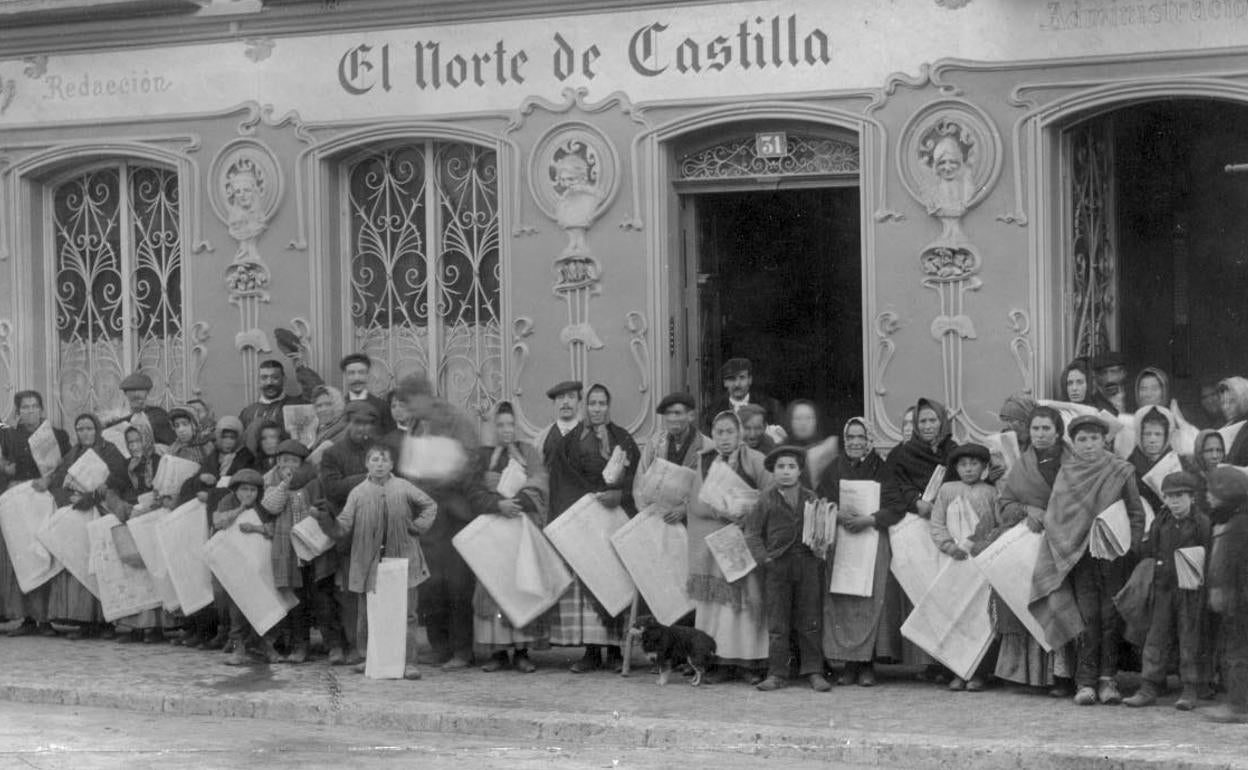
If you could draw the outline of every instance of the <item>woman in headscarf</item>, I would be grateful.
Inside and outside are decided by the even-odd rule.
[[[913,409],[911,439],[893,448],[886,461],[886,474],[881,493],[881,511],[875,516],[878,527],[890,527],[902,520],[907,513],[913,513],[924,519],[930,519],[933,503],[923,496],[934,472],[947,466],[949,454],[956,445],[952,437],[952,426],[945,406],[934,399],[919,398]],[[927,654],[908,645],[905,649],[907,661],[926,664],[924,677],[942,684],[947,677],[944,668],[934,663]],[[914,601],[922,597],[905,597],[900,591],[886,597],[886,616],[894,619],[908,615]]]
[[[494,411],[494,445],[480,447],[484,460],[486,486],[497,493],[503,473],[514,461],[525,475],[524,485],[513,496],[500,501],[498,515],[508,517],[527,516],[537,528],[545,527],[548,516],[548,475],[539,452],[531,443],[517,441],[515,410],[509,402],[500,402]],[[532,673],[536,669],[528,654],[529,649],[549,649],[549,613],[545,613],[523,628],[517,629],[509,621],[484,586],[478,581],[473,595],[475,651],[479,658],[490,658],[481,668],[486,672],[494,672],[510,664],[523,673]]]
[[[130,456],[127,466],[127,477],[129,484],[126,494],[122,495],[124,501],[132,505],[137,505],[139,496],[153,492],[153,483],[159,459],[155,451],[154,437],[149,427],[144,424],[137,424],[127,429],[124,434]]]
[[[562,439],[556,449],[551,472],[551,499],[552,521],[587,494],[594,494],[606,508],[621,507],[630,517],[636,513],[632,498],[633,481],[640,458],[640,450],[628,432],[611,421],[610,412],[611,395],[605,386],[596,383],[586,392],[585,419]],[[621,649],[625,627],[625,616],[611,617],[577,577],[558,605],[558,615],[551,628],[551,643],[558,646],[585,646],[585,656],[570,668],[574,674],[605,668],[601,655],[603,645],[607,647],[606,669],[622,666]],[[624,456],[623,469],[616,473],[607,466],[618,448]],[[608,480],[604,475],[604,470],[614,477]]]
[[[737,672],[753,686],[762,681],[769,648],[768,627],[761,570],[756,569],[734,582],[728,582],[705,542],[707,536],[731,524],[741,525],[749,509],[726,511],[714,508],[699,499],[700,486],[715,463],[727,464],[750,488],[762,490],[772,479],[764,466],[764,456],[743,443],[740,419],[731,411],[723,411],[713,418],[711,430],[713,446],[699,454],[698,484],[690,496],[687,522],[688,532],[689,572],[686,589],[695,606],[695,627],[713,637],[717,644],[717,667],[708,681],[727,681]]]
[[[1242,430],[1248,417],[1248,379],[1241,377],[1230,377],[1222,381],[1219,386],[1219,393],[1223,415],[1226,419],[1226,425],[1219,430],[1227,445],[1225,463],[1241,467],[1248,466],[1248,432]]]
[[[1065,427],[1060,413],[1051,407],[1039,406],[1034,409],[1027,426],[1031,444],[1001,482],[997,507],[980,521],[972,538],[972,555],[978,555],[1009,529],[1030,518],[1042,523],[1059,469],[1070,453],[1063,439]],[[1053,697],[1068,697],[1073,694],[1068,681],[1073,676],[1069,646],[1047,654],[1003,601],[994,592],[991,608],[994,627],[1001,637],[995,675],[1004,680],[1036,687],[1048,687]]]
[[[844,662],[844,668],[837,681],[841,685],[857,684],[869,687],[875,684],[874,659],[900,659],[899,638],[893,631],[900,623],[891,623],[885,612],[887,595],[890,588],[891,553],[887,527],[880,524],[877,512],[857,512],[841,510],[837,522],[849,532],[859,532],[873,527],[881,531],[875,565],[872,597],[859,597],[825,592],[822,648],[828,662]],[[887,476],[886,464],[874,449],[874,436],[864,417],[854,417],[847,422],[842,431],[842,451],[821,473],[816,486],[817,496],[839,505],[841,481],[870,481],[883,484]]]
[[[1017,439],[1020,452],[1028,448],[1030,440],[1028,426],[1030,415],[1037,405],[1034,399],[1022,393],[1015,393],[1007,397],[998,414],[999,418],[1004,425],[1006,430],[1014,433]]]
[[[318,424],[308,460],[318,466],[324,452],[345,434],[347,423],[345,412],[345,400],[341,390],[327,385],[319,385],[312,393],[312,402],[317,416]]]
[[[1061,400],[1071,403],[1082,404],[1090,404],[1093,388],[1092,372],[1086,358],[1075,358],[1062,372],[1060,380]]]
[[[1158,405],[1147,405],[1138,409],[1134,417],[1136,437],[1136,446],[1127,458],[1134,468],[1138,487],[1141,497],[1155,514],[1160,511],[1163,504],[1160,489],[1161,478],[1154,478],[1155,488],[1145,480],[1157,465],[1165,460],[1167,467],[1173,466],[1171,471],[1189,469],[1188,464],[1180,459],[1177,465],[1172,461],[1180,458],[1165,459],[1174,452],[1171,442],[1176,428],[1175,417],[1166,407]],[[1159,469],[1153,476],[1165,476]]]
[[[104,486],[122,495],[128,485],[125,460],[118,449],[104,438],[102,425],[94,414],[83,413],[74,422],[77,443],[62,460],[45,483],[52,493],[58,507],[70,506],[76,513],[90,520],[98,518],[97,506],[103,497],[104,487],[88,492],[81,489],[68,476],[68,470],[90,450],[107,466],[109,473]],[[52,579],[49,597],[49,618],[54,621],[70,623],[78,627],[68,635],[72,638],[82,638],[96,635],[103,622],[102,609],[99,602],[89,590],[66,569]],[[36,487],[43,486],[44,481],[36,481]]]
[[[1169,378],[1164,371],[1157,367],[1146,367],[1138,373],[1135,382],[1135,397],[1138,410],[1148,406],[1159,406],[1168,407],[1170,402]]]

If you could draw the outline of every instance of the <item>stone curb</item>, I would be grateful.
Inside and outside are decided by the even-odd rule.
[[[0,684],[0,699],[21,703],[107,708],[157,714],[258,719],[471,736],[538,744],[584,744],[638,748],[728,751],[771,758],[823,759],[850,764],[913,768],[917,770],[997,768],[1036,770],[1137,770],[1144,767],[1171,770],[1203,770],[1248,768],[1248,760],[1231,753],[1215,753],[1196,746],[1118,747],[1109,755],[1104,747],[975,740],[960,741],[951,736],[907,734],[885,736],[865,731],[792,729],[690,720],[644,720],[625,716],[603,717],[553,712],[535,713],[507,708],[487,709],[414,701],[388,705],[386,709],[352,707],[344,710],[334,698],[323,700],[306,697],[258,698],[235,695],[212,697],[136,692],[120,693],[86,684],[76,687],[45,685]]]

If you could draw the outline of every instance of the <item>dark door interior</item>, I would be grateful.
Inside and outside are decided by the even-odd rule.
[[[859,195],[857,187],[830,187],[779,191],[701,194],[697,199],[698,257],[698,327],[701,331],[701,402],[706,405],[723,396],[719,368],[728,358],[742,356],[753,361],[755,386],[784,403],[806,397],[819,404],[823,432],[836,432],[846,418],[863,413],[863,385]]]
[[[1189,418],[1199,415],[1199,385],[1202,380],[1248,373],[1248,348],[1242,338],[1248,319],[1248,174],[1226,174],[1225,165],[1248,162],[1248,109],[1223,102],[1176,100],[1130,107],[1112,113],[1118,240],[1119,323],[1121,346],[1135,372],[1147,365],[1159,366],[1171,374],[1175,394]]]

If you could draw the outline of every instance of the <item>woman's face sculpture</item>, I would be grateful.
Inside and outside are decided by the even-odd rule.
[[[254,175],[248,172],[237,172],[229,180],[229,189],[233,202],[236,207],[245,211],[251,211],[258,201],[258,182]]]
[[[952,181],[958,177],[964,164],[964,158],[961,148],[953,138],[945,137],[937,144],[932,156],[932,167],[939,178],[945,181]]]
[[[588,164],[578,155],[568,155],[556,162],[556,186],[565,190],[574,186],[588,184]]]

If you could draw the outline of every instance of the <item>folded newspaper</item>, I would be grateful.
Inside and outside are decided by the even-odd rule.
[[[1114,560],[1125,554],[1131,545],[1131,535],[1130,524],[1125,504],[1121,501],[1117,501],[1101,512],[1093,522],[1089,536],[1089,551],[1094,558],[1105,560]]]
[[[1184,548],[1176,549],[1174,554],[1176,575],[1178,587],[1185,590],[1194,590],[1200,588],[1204,583],[1204,574],[1206,555],[1204,547],[1200,546],[1192,546]]]

